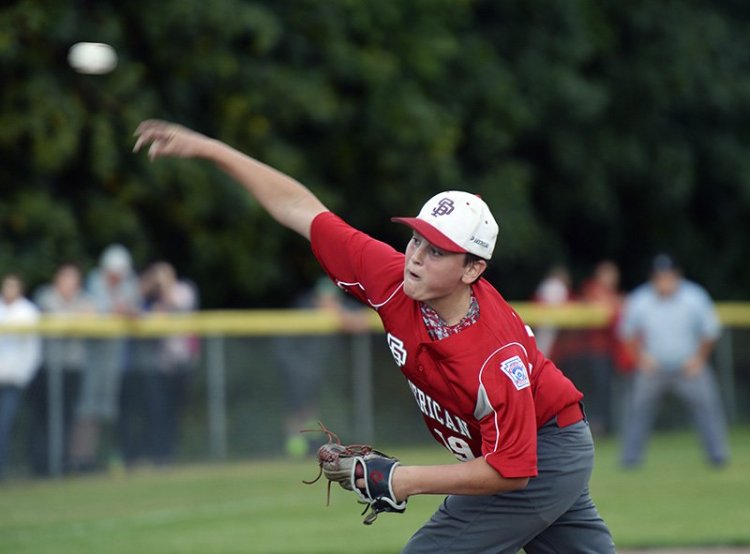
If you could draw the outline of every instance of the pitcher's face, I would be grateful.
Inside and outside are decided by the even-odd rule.
[[[470,283],[465,281],[467,270],[465,263],[465,254],[461,253],[446,252],[434,246],[416,232],[408,243],[405,253],[404,282],[404,291],[407,296],[418,301],[428,301],[447,297],[454,293],[458,288]]]

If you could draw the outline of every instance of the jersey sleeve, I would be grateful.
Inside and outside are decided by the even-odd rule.
[[[403,282],[404,255],[390,246],[352,227],[331,212],[325,212],[318,215],[314,220],[311,227],[311,244],[313,252],[324,271],[338,286],[352,295],[362,302],[376,308],[396,292]]]
[[[497,351],[485,364],[480,373],[480,388],[477,409],[482,437],[482,453],[489,464],[505,478],[535,477],[537,473],[537,430],[535,405],[530,381],[528,360],[522,348],[514,346]]]

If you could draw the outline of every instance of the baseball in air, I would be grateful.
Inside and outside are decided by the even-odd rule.
[[[90,42],[80,42],[73,45],[70,49],[68,55],[68,61],[70,65],[75,71],[85,74],[105,74],[110,72],[116,67],[118,59],[115,50],[109,45],[104,43]]]

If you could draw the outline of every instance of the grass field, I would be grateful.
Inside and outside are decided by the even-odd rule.
[[[152,553],[340,553],[349,552],[374,553],[396,552],[439,503],[439,497],[413,497],[405,515],[383,514],[371,528],[363,525],[353,495],[337,488],[332,490],[331,507],[325,507],[325,487],[320,483],[307,487],[300,482],[317,474],[314,461],[265,460],[241,463],[180,466],[166,470],[145,470],[92,477],[42,481],[20,480],[5,482],[0,488],[0,552],[17,554]],[[612,440],[597,441],[597,465],[592,482],[592,493],[620,548],[695,545],[750,545],[750,429],[735,429],[732,435],[733,461],[728,467],[716,471],[704,465],[696,437],[689,432],[654,436],[647,463],[639,470],[624,472],[616,466],[617,444]],[[450,457],[436,447],[421,449],[388,449],[407,463],[449,463]]]

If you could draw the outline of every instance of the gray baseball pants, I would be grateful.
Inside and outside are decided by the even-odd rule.
[[[582,421],[560,429],[554,419],[538,431],[538,477],[530,480],[528,486],[521,490],[492,496],[448,496],[435,514],[411,539],[403,550],[403,554],[469,554],[515,554],[523,548],[527,554],[606,554],[615,552],[613,540],[607,526],[599,515],[588,491],[588,483],[593,468],[594,452],[593,440],[587,422]]]
[[[685,376],[681,371],[659,371],[654,374],[647,374],[640,372],[635,375],[631,400],[624,428],[622,463],[626,466],[638,465],[642,460],[645,447],[656,417],[660,400],[665,392],[670,391],[678,395],[688,406],[703,443],[706,454],[711,463],[720,464],[727,461],[729,457],[729,451],[726,422],[718,386],[713,373],[708,367],[699,374],[692,377]]]

